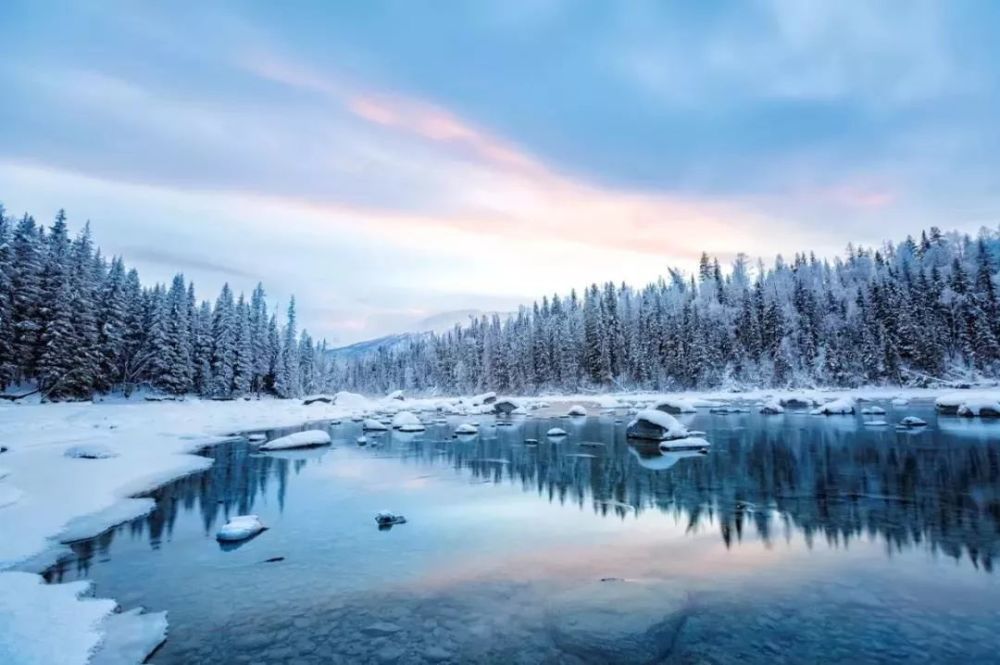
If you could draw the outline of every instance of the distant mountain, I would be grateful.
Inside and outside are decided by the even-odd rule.
[[[332,356],[347,359],[361,357],[371,354],[384,347],[390,351],[402,348],[416,340],[428,337],[432,334],[441,334],[450,330],[457,324],[467,325],[474,318],[497,315],[502,319],[512,315],[512,312],[486,312],[474,309],[443,312],[421,320],[414,327],[414,332],[396,333],[336,348],[329,351]]]

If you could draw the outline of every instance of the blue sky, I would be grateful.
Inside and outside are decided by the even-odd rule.
[[[835,256],[849,242],[879,243],[932,225],[972,232],[1000,221],[1000,2],[568,2],[258,2],[90,3],[8,0],[0,5],[5,55],[0,60],[0,199],[13,214],[28,210],[46,222],[62,206],[76,224],[89,219],[105,251],[124,254],[149,279],[165,279],[180,269],[207,294],[226,281],[243,290],[264,279],[275,302],[297,293],[304,323],[316,334],[344,343],[413,327],[446,311],[507,311],[540,295],[603,279],[646,281],[671,264],[689,268],[703,248],[727,261],[739,250],[768,259],[804,248]]]

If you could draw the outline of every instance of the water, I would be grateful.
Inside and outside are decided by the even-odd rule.
[[[1000,531],[1000,424],[936,416],[928,406],[888,407],[890,424],[904,415],[921,415],[931,426],[917,433],[866,427],[861,416],[686,415],[688,427],[706,431],[712,452],[664,458],[650,445],[633,446],[624,439],[624,416],[523,420],[512,427],[494,427],[491,417],[478,417],[482,435],[469,441],[450,438],[457,418],[418,435],[367,436],[379,446],[358,447],[359,423],[332,426],[333,448],[263,455],[244,442],[226,443],[206,452],[217,460],[211,469],[159,488],[155,513],[73,547],[75,555],[46,573],[51,581],[93,578],[99,595],[117,598],[123,606],[169,610],[170,636],[153,663],[499,662],[514,663],[649,662],[686,663],[999,662],[1000,589],[995,572]],[[271,529],[240,547],[223,550],[213,536],[228,514],[258,513]],[[410,522],[380,532],[373,515],[382,508],[402,513]],[[564,442],[548,442],[543,433],[554,425],[570,431]]]

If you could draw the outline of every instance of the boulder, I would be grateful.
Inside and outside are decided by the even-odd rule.
[[[257,515],[244,515],[231,518],[217,533],[217,540],[223,542],[235,542],[245,540],[257,535],[265,529],[263,524]]]
[[[493,410],[496,415],[510,415],[518,409],[519,407],[517,403],[509,399],[497,400],[493,405]]]
[[[307,430],[270,440],[260,446],[260,450],[268,451],[271,450],[281,450],[329,445],[332,442],[329,433],[324,430]]]
[[[553,640],[559,648],[588,662],[615,663],[658,663],[669,655],[689,610],[689,601],[686,593],[672,585],[661,583],[646,583],[606,577],[607,581],[594,581],[553,596],[549,602],[547,621]]]
[[[688,434],[687,429],[671,415],[656,409],[647,409],[637,413],[635,417],[626,427],[626,434],[628,438],[658,441],[685,438]]]
[[[307,406],[315,403],[334,404],[335,402],[335,397],[327,395],[311,395],[303,398],[303,405]]]
[[[380,431],[387,431],[389,427],[377,420],[373,419],[365,419],[362,426],[362,430],[366,432],[371,431],[375,432]]]
[[[657,402],[653,405],[653,409],[669,414],[696,413],[696,407],[690,401],[676,398],[672,399],[664,399]]]
[[[587,415],[587,411],[586,408],[580,405],[574,405],[568,410],[567,415],[577,417],[582,417]]]

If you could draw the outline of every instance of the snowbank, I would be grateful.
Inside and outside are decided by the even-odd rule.
[[[638,412],[634,418],[626,427],[626,437],[652,440],[679,439],[686,437],[688,433],[687,428],[671,415],[656,409],[648,409]]]
[[[88,581],[46,585],[40,576],[21,572],[5,572],[0,575],[0,641],[0,663],[15,665],[86,665],[92,651],[102,639],[101,623],[117,608],[114,600],[86,598],[92,586]]]
[[[497,401],[497,396],[495,392],[486,392],[472,397],[470,402],[472,406],[480,406],[492,404]]]
[[[324,430],[307,430],[280,437],[266,442],[260,446],[260,450],[279,450],[311,447],[315,446],[328,445],[331,443],[331,438],[328,432]]]
[[[167,638],[167,612],[145,613],[140,607],[124,612],[114,613],[107,617],[102,625],[104,638],[90,661],[89,665],[133,665],[144,662]]]

